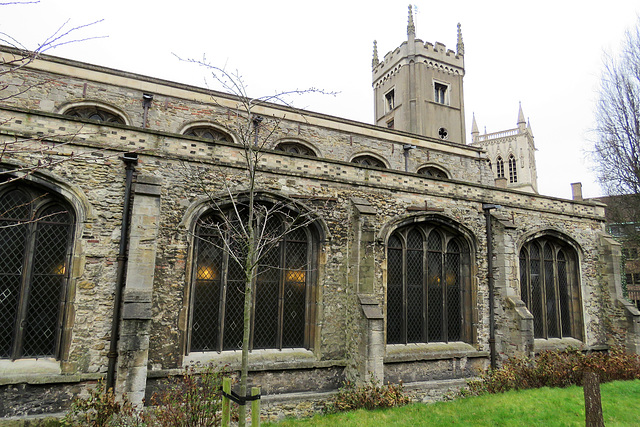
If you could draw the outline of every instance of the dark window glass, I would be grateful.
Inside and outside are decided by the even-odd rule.
[[[459,235],[455,231],[425,223],[420,225],[401,228],[390,236],[388,244],[387,296],[387,344],[403,344],[425,342],[469,341],[471,337],[469,292],[464,292],[470,285],[469,259],[470,255]]]
[[[308,227],[295,228],[284,234],[285,220],[276,217],[266,223],[265,236],[279,236],[278,243],[269,247],[261,258],[255,281],[255,289],[251,317],[250,349],[274,349],[308,347],[310,340],[308,330],[311,315],[308,308],[310,285],[312,239]],[[234,241],[224,221],[213,215],[208,215],[201,218],[196,229],[193,302],[190,351],[210,351],[237,350],[242,348],[245,276],[243,251],[241,241]],[[230,253],[238,255],[239,263]],[[224,250],[230,244],[231,251]]]
[[[69,209],[48,195],[25,189],[13,189],[0,194],[0,357],[16,359],[23,357],[58,357],[60,337],[62,326],[72,230],[73,217]]]
[[[577,257],[573,248],[554,238],[543,237],[526,243],[520,251],[520,288],[522,300],[534,317],[534,338],[553,338],[572,337],[580,339],[581,335],[581,313],[579,289],[577,277]]]

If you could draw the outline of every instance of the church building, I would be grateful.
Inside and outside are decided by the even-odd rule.
[[[125,393],[135,403],[148,402],[163,380],[190,365],[212,363],[239,369],[242,338],[245,252],[231,236],[248,225],[248,203],[253,203],[255,225],[268,238],[259,259],[252,303],[249,359],[251,383],[261,385],[264,405],[276,408],[279,402],[320,401],[347,380],[399,382],[420,397],[437,387],[459,387],[468,378],[513,356],[531,356],[545,349],[577,348],[598,351],[617,346],[640,352],[640,312],[621,295],[619,246],[605,231],[605,205],[596,201],[568,200],[538,194],[532,130],[520,109],[515,129],[481,136],[474,118],[470,136],[464,128],[464,46],[460,25],[455,50],[418,39],[410,9],[406,42],[380,58],[375,43],[371,74],[376,107],[373,124],[363,123],[122,71],[47,55],[30,56],[9,47],[0,47],[0,65],[9,72],[0,75],[0,389],[0,417],[63,411],[80,391],[100,378],[113,378],[117,394]]]

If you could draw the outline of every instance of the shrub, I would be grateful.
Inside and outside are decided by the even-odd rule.
[[[222,396],[220,391],[223,377],[231,375],[227,367],[217,367],[213,365],[208,365],[202,368],[198,365],[185,367],[185,371],[181,376],[173,377],[167,380],[165,388],[161,392],[155,393],[151,399],[152,406],[144,416],[145,420],[149,425],[160,426],[187,426],[192,427],[221,425]]]
[[[90,426],[94,427],[115,426],[135,426],[140,425],[140,421],[133,407],[125,398],[123,402],[117,402],[112,389],[106,390],[103,380],[98,380],[96,387],[90,388],[88,397],[84,398],[76,397],[73,401],[69,411],[62,420],[62,425],[71,426]]]
[[[378,380],[372,377],[369,382],[361,386],[356,386],[351,382],[345,382],[336,395],[325,407],[325,413],[333,413],[353,410],[358,409],[365,409],[369,410],[379,408],[387,408],[406,405],[412,401],[404,392],[402,383],[398,384],[394,384],[380,385]]]
[[[625,353],[621,348],[613,348],[608,352],[597,352],[586,354],[574,349],[541,352],[535,360],[527,358],[509,358],[500,369],[487,371],[477,379],[468,381],[468,389],[460,392],[462,396],[470,394],[475,395],[487,393],[497,393],[515,389],[525,389],[545,387],[566,387],[572,385],[582,385],[583,377],[585,372],[594,372],[598,374],[601,382],[635,379],[640,378],[640,359],[638,355]]]

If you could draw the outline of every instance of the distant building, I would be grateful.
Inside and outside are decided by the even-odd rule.
[[[534,139],[530,124],[525,121],[521,105],[518,114],[517,128],[480,135],[474,115],[471,134],[472,138],[471,145],[483,148],[487,151],[489,167],[495,175],[497,185],[512,189],[534,193],[538,193],[537,182],[537,174]]]
[[[252,308],[250,375],[274,405],[282,401],[307,403],[327,396],[346,380],[365,381],[372,375],[385,382],[399,382],[423,395],[433,388],[456,388],[495,361],[570,346],[594,351],[617,344],[637,353],[640,348],[640,313],[621,297],[620,247],[605,231],[605,205],[594,201],[566,200],[537,194],[531,130],[519,117],[517,131],[480,136],[474,129],[472,144],[465,143],[463,90],[464,48],[459,27],[456,52],[417,40],[410,12],[407,41],[380,61],[374,53],[375,124],[367,124],[270,103],[255,104],[255,120],[244,120],[237,109],[238,99],[228,94],[45,55],[2,74],[0,110],[0,179],[0,416],[61,411],[85,385],[103,377],[115,362],[116,390],[138,403],[189,364],[213,362],[239,368],[242,330],[242,273],[221,242],[231,231],[225,218],[243,225],[243,212],[215,211],[213,205],[230,207],[229,196],[245,202],[247,191],[242,133],[270,131],[257,166],[256,199],[264,211],[280,203],[287,208],[274,212],[269,226],[280,231],[294,215],[309,219],[272,245],[261,265]],[[499,154],[507,172],[511,154],[515,160],[513,182],[501,186],[495,163]],[[15,66],[21,52],[0,47],[0,60],[5,67]],[[117,353],[110,351],[111,338],[118,339]],[[121,300],[116,297],[117,282],[124,286]],[[113,316],[116,301],[122,302],[122,311]],[[492,247],[487,249],[489,227]]]

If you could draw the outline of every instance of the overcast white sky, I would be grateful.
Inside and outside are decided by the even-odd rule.
[[[340,92],[336,97],[308,95],[294,101],[297,107],[369,123],[373,120],[371,77],[372,42],[376,39],[381,57],[406,39],[407,2],[367,0],[282,1],[278,0],[206,1],[185,0],[179,1],[113,0],[106,2],[66,0],[42,0],[37,5],[1,5],[0,31],[10,35],[32,49],[66,21],[73,27],[100,19],[104,21],[76,35],[82,37],[96,35],[109,37],[64,46],[48,53],[54,55],[179,82],[204,86],[205,70],[179,61],[173,54],[201,59],[204,54],[214,64],[240,70],[252,96],[270,95],[278,91],[314,87]],[[604,51],[615,52],[619,47],[626,29],[636,24],[640,10],[640,2],[623,0],[595,1],[539,0],[535,2],[501,1],[442,1],[415,1],[417,38],[433,43],[439,41],[455,51],[457,22],[461,22],[465,47],[466,74],[464,84],[468,133],[474,112],[481,132],[492,132],[516,127],[519,100],[531,124],[536,143],[539,190],[541,194],[571,198],[570,182],[582,181],[585,198],[602,195],[585,154],[591,145],[595,102]]]

